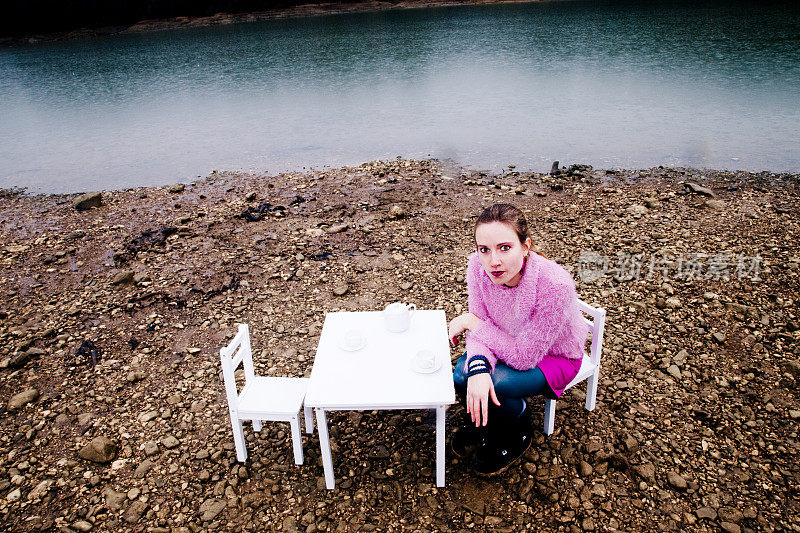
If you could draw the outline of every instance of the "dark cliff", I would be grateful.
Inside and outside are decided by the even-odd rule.
[[[47,33],[66,32],[82,28],[124,27],[146,19],[163,19],[182,16],[189,17],[202,17],[222,12],[233,13],[279,9],[313,2],[313,0],[74,0],[70,1],[56,0],[10,0],[5,2],[0,2],[0,36],[9,37]],[[352,0],[346,3],[354,3],[358,0]]]

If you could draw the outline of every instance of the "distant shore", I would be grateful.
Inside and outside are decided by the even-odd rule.
[[[268,10],[239,13],[220,12],[210,16],[179,16],[170,18],[142,20],[130,25],[91,27],[65,32],[34,34],[15,37],[0,37],[0,46],[8,45],[78,39],[82,38],[109,35],[139,33],[168,30],[178,28],[207,26],[288,18],[297,18],[337,14],[374,12],[404,9],[514,3],[527,3],[558,0],[401,0],[397,1],[377,0],[368,0],[361,2],[341,2],[312,3]]]

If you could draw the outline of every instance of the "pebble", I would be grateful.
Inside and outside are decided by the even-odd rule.
[[[667,479],[670,485],[675,488],[681,491],[686,490],[687,486],[687,482],[685,480],[681,475],[674,471],[669,471],[667,474]]]
[[[123,520],[130,524],[134,524],[138,523],[144,513],[147,509],[148,505],[144,502],[137,500],[138,501],[133,501],[123,515]]]
[[[80,520],[75,522],[72,527],[78,530],[78,531],[87,532],[91,530],[94,527],[93,524],[89,522],[84,520]]]
[[[744,518],[743,513],[738,509],[730,507],[722,507],[718,509],[718,515],[720,520],[727,522],[737,523],[741,522]]]
[[[110,488],[103,489],[103,494],[105,498],[105,505],[111,510],[117,510],[121,508],[123,503],[127,500],[127,493],[117,492]]]
[[[675,378],[676,380],[680,380],[681,378],[681,372],[678,366],[673,364],[674,365],[670,365],[667,369],[667,373],[671,376]]]
[[[730,522],[720,521],[720,526],[722,530],[728,533],[741,533],[741,527],[737,524]]]
[[[138,382],[146,378],[147,374],[141,371],[130,371],[126,377],[126,380],[130,383]]]
[[[153,468],[154,464],[150,459],[146,459],[140,463],[137,467],[134,472],[134,476],[138,478],[142,478]]]
[[[703,205],[708,208],[714,210],[724,210],[726,206],[725,202],[718,200],[714,199],[710,199],[705,201]]]
[[[683,184],[688,191],[712,198],[716,196],[715,195],[712,190],[697,183],[688,181]]]
[[[133,281],[134,277],[134,272],[131,270],[126,270],[116,273],[111,281],[112,285],[120,285],[129,283]]]
[[[178,439],[174,436],[172,435],[168,435],[168,436],[161,440],[161,443],[166,447],[164,448],[171,449],[177,447],[180,443]]]
[[[651,483],[655,482],[655,466],[651,463],[642,463],[633,467],[634,471],[643,479]]]
[[[407,217],[407,212],[402,206],[398,205],[392,205],[389,211],[389,218],[394,219],[401,219]]]
[[[696,516],[701,519],[705,519],[714,520],[717,518],[717,513],[713,508],[709,506],[705,506],[700,508],[695,511]]]
[[[349,228],[351,226],[347,223],[341,223],[343,224],[339,224],[331,226],[325,231],[330,234],[335,234],[343,232]]]
[[[201,519],[204,522],[212,521],[226,507],[226,503],[224,500],[210,499],[203,502],[200,507]]]
[[[110,462],[116,457],[118,450],[118,446],[109,438],[105,436],[98,436],[93,439],[78,452],[78,456],[83,459],[93,462],[102,464]]]
[[[335,286],[332,291],[335,296],[342,296],[348,293],[349,291],[349,286],[346,284],[341,284],[336,286]]]
[[[7,408],[10,411],[15,411],[21,409],[26,405],[35,401],[39,398],[39,391],[35,388],[31,388],[15,395],[8,401]]]

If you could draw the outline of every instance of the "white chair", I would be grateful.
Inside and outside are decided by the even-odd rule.
[[[590,306],[578,299],[578,307],[584,313],[590,316],[592,320],[583,317],[590,329],[592,336],[590,354],[589,356],[584,355],[579,372],[573,380],[565,387],[565,391],[584,380],[588,380],[586,393],[585,408],[591,412],[595,407],[601,360],[601,353],[606,313],[605,309]],[[554,432],[554,421],[556,406],[556,399],[545,399],[544,432],[547,436]]]
[[[271,377],[255,376],[254,372],[248,324],[240,324],[236,336],[229,345],[220,350],[224,380],[237,457],[238,461],[243,462],[248,459],[242,425],[242,420],[252,420],[254,431],[259,432],[262,427],[261,421],[290,421],[295,463],[303,465],[303,455],[300,425],[300,411],[303,407],[308,382],[307,378]],[[238,392],[235,376],[235,372],[240,363],[244,365],[245,386]],[[311,408],[304,408],[306,429],[308,433],[313,432],[313,418]]]

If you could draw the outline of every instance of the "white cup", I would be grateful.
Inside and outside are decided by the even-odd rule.
[[[429,370],[433,369],[436,363],[436,358],[434,352],[430,350],[424,349],[417,352],[416,357],[416,362],[419,369],[424,370]]]
[[[352,350],[358,349],[363,343],[364,339],[360,331],[356,330],[349,330],[345,332],[343,340],[343,346],[345,349]]]
[[[416,304],[405,304],[396,302],[389,305],[384,309],[383,314],[386,328],[390,331],[398,333],[405,331],[409,328],[412,315],[416,308]]]

